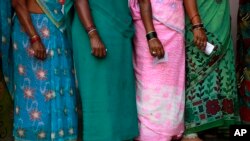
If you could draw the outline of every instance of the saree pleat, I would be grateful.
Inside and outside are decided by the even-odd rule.
[[[189,19],[186,19],[186,31],[187,73],[186,96],[186,110],[185,115],[186,133],[199,132],[211,128],[221,126],[226,126],[234,123],[239,120],[238,115],[238,104],[235,68],[234,53],[231,35],[230,22],[229,2],[221,0],[198,0],[197,3],[201,18],[205,26],[207,37],[209,42],[215,45],[215,49],[210,56],[199,50],[193,43],[192,25],[190,24]]]
[[[138,135],[138,129],[135,94],[135,85],[132,61],[132,41],[133,29],[131,17],[129,12],[127,0],[110,0],[106,1],[100,0],[89,0],[92,16],[98,32],[107,49],[107,55],[105,58],[101,59],[95,57],[91,54],[91,50],[89,38],[78,16],[77,12],[75,13],[72,28],[72,41],[73,45],[75,66],[76,66],[77,79],[82,101],[83,121],[83,141],[119,141],[130,140]]]
[[[250,124],[250,59],[250,9],[250,2],[246,0],[240,0],[240,4],[238,16],[238,33],[237,52],[237,65],[239,93],[240,113],[241,118],[242,122],[246,124]]]

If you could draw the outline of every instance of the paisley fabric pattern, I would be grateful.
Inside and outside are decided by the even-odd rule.
[[[216,48],[210,56],[199,50],[193,43],[192,25],[190,24],[189,19],[187,19],[186,30],[187,70],[186,99],[186,111],[185,115],[186,133],[199,132],[210,128],[229,125],[234,123],[239,120],[238,115],[238,101],[237,94],[234,55],[230,26],[230,18],[229,1],[225,0],[198,0],[197,3],[200,15],[207,31],[208,42],[212,43]]]
[[[169,61],[158,64],[154,64],[154,59],[151,55],[148,47],[148,43],[145,37],[146,33],[140,14],[140,10],[138,0],[130,0],[130,6],[135,26],[136,32],[134,40],[135,49],[134,54],[134,67],[136,76],[137,96],[137,102],[138,116],[140,128],[140,135],[136,140],[145,141],[171,141],[172,137],[180,137],[184,131],[184,124],[185,88],[185,58],[184,35],[181,29],[184,29],[184,10],[182,0],[151,0],[153,14],[155,18],[153,21],[158,37],[161,41],[164,47],[165,52]],[[176,26],[170,26],[170,23],[173,23],[176,22]],[[169,19],[167,20],[161,20],[159,19]]]
[[[15,101],[14,108],[14,136],[16,141],[38,140],[45,141],[75,141],[77,138],[77,112],[75,98],[76,97],[74,79],[74,74],[71,49],[67,42],[66,36],[57,28],[45,14],[32,14],[31,16],[33,24],[42,39],[42,42],[46,48],[48,56],[45,61],[41,61],[34,58],[30,52],[29,46],[30,48],[29,38],[22,28],[17,18],[15,16],[12,36],[13,42],[14,70],[14,78],[15,86],[14,97]]]
[[[238,33],[237,60],[238,83],[239,88],[240,108],[240,113],[241,119],[244,123],[249,124],[250,124],[250,1],[248,0],[240,0],[240,5],[238,17]]]
[[[11,70],[9,67],[11,63],[9,61],[10,38],[11,20],[11,7],[10,0],[1,0],[0,3],[0,39],[1,37],[0,46],[0,141],[10,141],[12,137],[12,128],[13,122],[12,124],[13,117],[12,113],[13,105],[10,94],[8,90],[11,90],[11,79],[10,74],[11,76]],[[8,85],[10,89],[7,88],[6,84],[9,84]]]

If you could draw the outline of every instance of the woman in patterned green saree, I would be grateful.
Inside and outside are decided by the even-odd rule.
[[[200,140],[195,133],[216,127],[222,127],[234,124],[237,119],[238,121],[237,106],[237,99],[236,80],[235,69],[234,54],[230,26],[230,17],[229,0],[184,0],[188,16],[186,23],[186,45],[187,59],[186,57],[187,69],[186,106],[185,120],[186,132],[185,140],[193,140],[197,141]],[[206,44],[206,40],[215,46],[214,50],[211,55],[206,55],[204,51]],[[196,11],[189,10],[197,8]],[[205,31],[206,33],[205,37],[204,37]]]

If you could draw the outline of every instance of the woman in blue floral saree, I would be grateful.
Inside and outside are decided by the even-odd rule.
[[[17,15],[14,19],[13,31],[12,35],[13,45],[14,69],[14,80],[15,84],[14,97],[14,135],[15,141],[32,141],[36,140],[43,141],[77,141],[77,117],[75,97],[76,95],[75,90],[73,65],[72,60],[71,49],[67,42],[66,36],[64,30],[64,17],[63,10],[64,0],[12,0],[12,4],[15,10]]]

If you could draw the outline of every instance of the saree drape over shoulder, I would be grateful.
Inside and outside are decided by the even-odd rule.
[[[11,97],[9,91],[10,89],[11,91],[11,70],[9,67],[11,63],[9,61],[10,38],[11,26],[11,5],[10,0],[1,0],[0,3],[0,39],[1,37],[0,46],[0,141],[10,141],[12,136],[12,127],[13,125],[12,120],[13,118],[12,113],[13,107]],[[9,89],[8,90],[6,83],[7,85],[8,83]]]
[[[238,16],[238,36],[237,57],[238,84],[239,88],[240,116],[243,123],[250,124],[250,59],[250,9],[250,1],[246,0],[240,0],[240,4]]]
[[[138,114],[140,129],[140,135],[136,140],[145,141],[170,141],[174,137],[180,137],[184,130],[184,113],[185,97],[184,93],[185,85],[185,59],[184,36],[184,15],[183,0],[151,0],[154,26],[159,37],[164,47],[165,53],[168,57],[168,61],[156,65],[153,63],[154,59],[150,54],[147,41],[145,37],[146,33],[140,14],[140,9],[138,4],[138,0],[131,0],[129,1],[135,26],[136,32],[134,40],[135,49],[134,56],[134,67],[136,76],[137,96],[137,102]]]
[[[78,13],[75,11],[72,27],[72,39],[74,54],[74,59],[77,75],[77,79],[82,101],[83,117],[83,141],[122,141],[132,139],[138,135],[138,127],[136,107],[134,74],[132,62],[132,38],[134,31],[127,0],[89,0],[89,4],[94,22],[98,32],[107,50],[107,56],[102,59],[94,57],[91,53],[91,48],[89,38],[78,16]],[[66,5],[65,10],[70,9],[67,4],[72,5],[66,1]]]
[[[38,3],[43,10],[45,14],[30,14],[32,23],[38,33],[47,52],[47,58],[43,61],[36,59],[30,52],[30,41],[28,36],[24,31],[17,17],[14,17],[14,21],[12,37],[13,43],[14,71],[14,80],[15,84],[14,97],[14,129],[13,133],[16,141],[33,141],[37,140],[42,141],[77,141],[77,114],[75,98],[76,96],[74,75],[71,46],[69,46],[67,39],[63,30],[64,21],[63,8],[63,3],[60,3],[56,0],[37,0]]]
[[[224,126],[235,123],[238,119],[237,110],[238,103],[237,99],[236,80],[235,70],[234,53],[231,35],[229,1],[227,0],[196,0],[202,21],[204,24],[207,32],[208,42],[212,43],[215,47],[215,49],[211,55],[207,55],[196,47],[193,42],[192,26],[187,17],[186,24],[186,32],[187,72],[186,97],[185,123],[186,125],[186,133],[197,132],[215,127]]]

